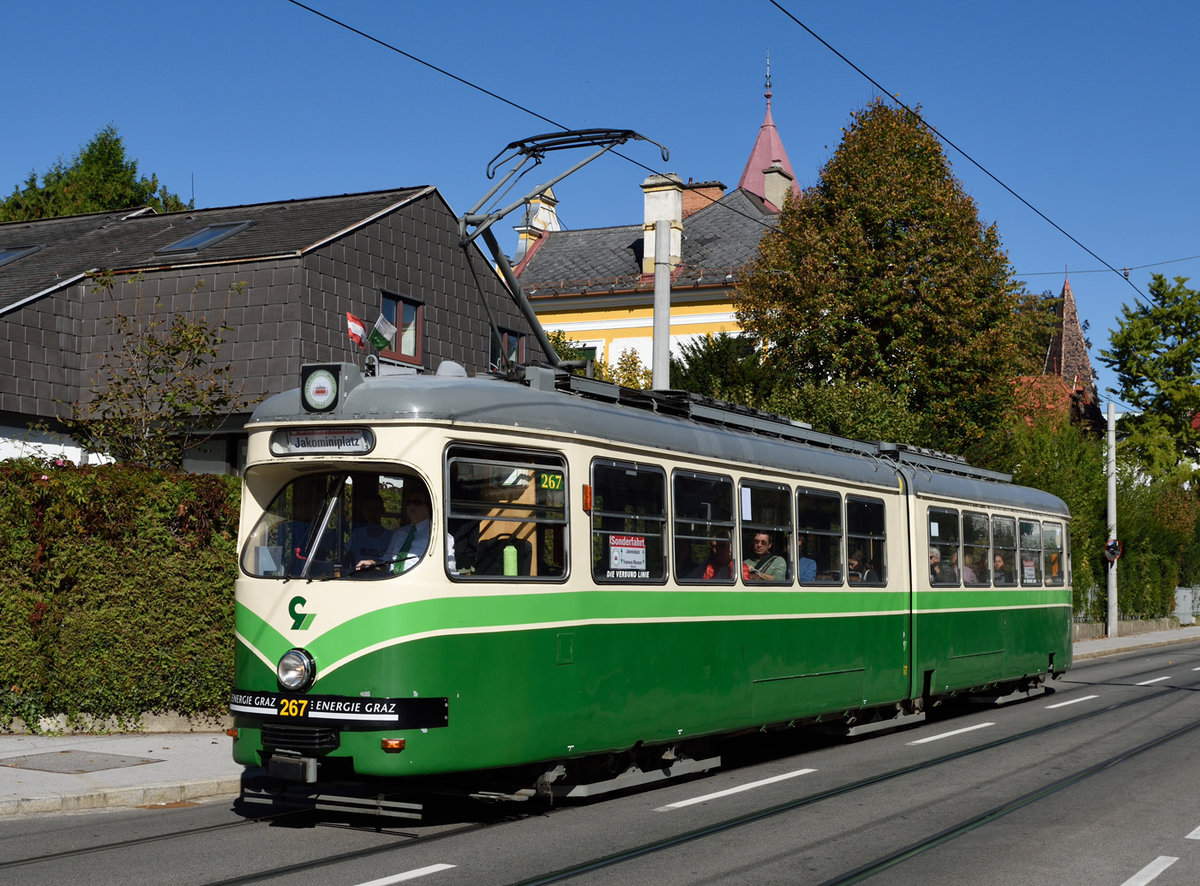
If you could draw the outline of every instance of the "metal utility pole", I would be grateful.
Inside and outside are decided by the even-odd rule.
[[[1116,453],[1115,406],[1111,401],[1107,407],[1107,494],[1108,534],[1109,542],[1106,553],[1110,556],[1107,579],[1107,634],[1110,638],[1119,636],[1119,624],[1117,566],[1119,561],[1120,549],[1117,532],[1116,475]]]

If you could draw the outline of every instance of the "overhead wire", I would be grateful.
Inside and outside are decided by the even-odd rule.
[[[562,130],[567,130],[569,127],[532,109],[423,59],[347,23],[307,5],[299,0],[285,0],[293,5],[306,11],[336,26],[344,29],[455,81]],[[653,175],[662,175],[663,173],[617,150],[610,152]],[[763,226],[764,230],[773,227],[762,220],[731,206],[720,204],[725,209]]]
[[[798,18],[777,0],[767,1],[870,83],[882,94],[910,113],[937,138],[955,151],[1055,229],[1104,266],[1107,271],[1122,277],[1139,295],[1144,295],[1124,271],[1147,268],[1155,265],[1145,265],[1118,270],[1041,211],[925,119]],[[293,5],[427,68],[557,128],[565,130],[567,126],[528,107],[501,95],[481,85],[430,62],[297,0],[286,0]],[[713,200],[721,207],[769,229],[771,225],[732,206]],[[619,151],[612,151],[619,157],[653,174],[662,173]],[[1019,275],[1033,276],[1051,272]],[[1076,273],[1092,273],[1092,271],[1080,271]]]
[[[1140,289],[1127,277],[1055,222],[931,124],[912,108],[887,89],[795,16],[777,0],[766,0],[863,77],[884,95],[913,115],[936,137],[954,150],[1033,212],[1103,265],[1111,272],[1123,278],[1139,295],[1143,295]]]
[[[1122,269],[1123,272],[1139,270],[1200,259],[1200,255],[1194,255],[1133,266],[1129,266]],[[1046,272],[1027,272],[1016,275],[1021,277],[1061,275],[1064,271],[1048,271]],[[1086,274],[1109,273],[1109,269],[1093,269],[1071,270],[1071,274]]]

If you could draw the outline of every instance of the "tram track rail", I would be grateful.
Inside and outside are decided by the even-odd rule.
[[[1180,691],[1196,691],[1194,685],[1165,687],[1160,690],[987,742],[797,798],[668,837],[530,878],[514,881],[510,886],[549,886],[607,868],[614,867],[840,797],[848,795],[1014,743],[1040,737],[1064,728],[1146,703]],[[1164,735],[1125,750],[1004,803],[891,853],[825,881],[821,886],[849,886],[972,831],[1002,817],[1075,785],[1088,778],[1199,729],[1200,720],[1195,720]]]
[[[819,886],[847,886],[859,882],[1009,814],[1076,785],[1093,776],[1200,729],[1200,719],[1128,749],[1037,789],[1001,804],[903,848],[824,882]]]
[[[185,828],[162,833],[114,841],[0,862],[0,872],[44,864],[71,860],[109,852],[117,852],[137,847],[178,840],[267,824],[284,824],[312,819],[312,813],[305,810],[286,810],[221,823]],[[431,842],[453,836],[458,836],[492,826],[495,822],[472,822],[460,827],[425,835],[396,829],[369,827],[371,831],[390,834],[403,841],[402,845]],[[396,849],[396,843],[389,843],[378,847],[305,863],[302,867],[317,867],[336,862]],[[216,882],[227,883],[253,882],[266,876],[262,871],[250,875]],[[355,827],[324,822],[325,827]],[[280,870],[275,870],[271,876],[277,876]]]
[[[1037,738],[1049,733],[1150,702],[1176,692],[1197,691],[1200,682],[1183,685],[1158,686],[1144,694],[980,744],[904,766],[665,838],[517,882],[514,886],[532,886],[566,881],[590,872],[619,865],[771,818],[948,764],[1013,743]],[[828,884],[854,883],[859,881],[1066,788],[1104,770],[1199,728],[1199,719],[1164,736],[1122,752],[923,839],[832,880]],[[211,881],[207,886],[226,886],[267,881],[291,873],[372,857],[458,837],[506,823],[513,816],[485,819],[423,835],[415,830],[381,828],[377,824],[360,826],[397,837],[391,842],[263,871],[247,872],[236,877]],[[281,824],[313,817],[309,810],[284,810],[230,821],[85,846],[0,862],[0,872],[81,858],[92,855],[266,824]],[[1130,686],[1147,673],[1161,673],[1161,667],[1121,677],[1120,685]],[[538,805],[538,814],[552,814],[556,807]],[[359,825],[323,823],[328,826],[358,827]]]

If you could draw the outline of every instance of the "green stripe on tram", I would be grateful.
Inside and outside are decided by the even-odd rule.
[[[907,591],[787,590],[764,592],[732,588],[726,591],[696,591],[668,589],[560,591],[538,594],[494,594],[465,597],[446,597],[403,603],[359,615],[320,633],[311,633],[302,645],[326,663],[350,661],[380,647],[399,644],[422,636],[540,630],[556,626],[610,623],[724,621],[883,617],[909,614],[910,597]],[[953,589],[917,592],[913,614],[920,617],[965,610],[1009,610],[1054,608],[1071,605],[1062,590],[1029,589],[971,590]],[[265,661],[273,661],[294,644],[267,621],[239,603],[237,608],[239,632]]]
[[[305,648],[329,662],[354,657],[372,647],[397,643],[426,634],[451,634],[535,630],[563,624],[756,620],[894,615],[908,612],[908,593],[899,591],[864,594],[842,591],[802,591],[756,592],[733,589],[726,591],[609,590],[442,598],[405,603],[365,613],[307,639]],[[244,607],[239,607],[239,632],[270,661],[292,644],[283,635]]]

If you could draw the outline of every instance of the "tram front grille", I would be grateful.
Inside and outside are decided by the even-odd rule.
[[[332,751],[340,747],[340,733],[336,728],[287,725],[264,725],[262,731],[263,746],[281,750],[289,750],[312,753]]]

